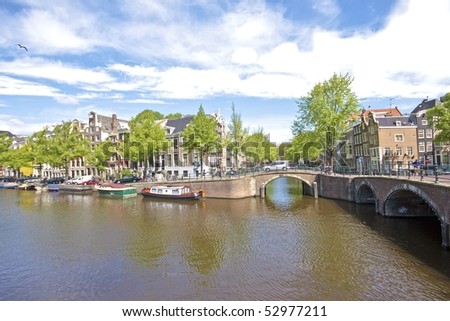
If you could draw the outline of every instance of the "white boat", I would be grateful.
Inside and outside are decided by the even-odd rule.
[[[114,184],[99,185],[95,188],[99,193],[101,196],[112,197],[118,197],[122,198],[133,197],[137,196],[137,192],[135,188],[136,187],[131,187],[123,184],[119,184],[114,183]]]
[[[150,197],[166,199],[193,200],[197,200],[204,196],[203,190],[196,192],[191,191],[190,186],[155,186],[151,187],[147,187],[142,190],[140,194],[145,197]]]
[[[1,182],[0,184],[0,188],[10,189],[14,189],[18,187],[19,187],[19,183],[11,182]]]

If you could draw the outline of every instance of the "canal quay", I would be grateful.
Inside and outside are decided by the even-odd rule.
[[[446,183],[422,182],[415,177],[409,182],[399,178],[395,189],[384,182],[387,193],[377,189],[374,178],[322,176],[310,181],[303,175],[301,180],[292,173],[278,173],[276,177],[260,175],[261,182],[246,178],[255,197],[213,198],[220,190],[217,180],[215,189],[208,188],[207,181],[188,184],[204,184],[206,198],[199,201],[168,201],[146,199],[141,196],[124,200],[99,197],[97,193],[80,194],[6,190],[0,190],[0,243],[0,300],[450,300],[450,251],[442,246],[442,220],[446,217],[438,202],[432,199],[420,203],[427,215],[419,217],[404,201],[413,194],[423,200],[429,193],[425,186],[443,187]],[[355,201],[326,197],[324,186],[343,195],[353,195]],[[343,188],[341,178],[353,181],[351,187]],[[394,214],[415,214],[401,217]],[[234,178],[237,183],[245,178]]]

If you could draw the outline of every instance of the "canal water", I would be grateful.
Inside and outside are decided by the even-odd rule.
[[[10,190],[0,190],[0,300],[280,300],[450,300],[450,251],[440,248],[440,226],[437,219],[388,219],[374,213],[374,207],[302,196],[300,181],[280,178],[267,185],[267,199],[252,198],[237,200],[209,199],[197,202],[173,202],[144,199],[140,197],[124,200],[106,199],[98,196]]]

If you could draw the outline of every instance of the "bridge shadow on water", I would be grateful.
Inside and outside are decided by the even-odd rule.
[[[342,201],[336,201],[337,204],[361,223],[402,249],[407,253],[415,257],[445,276],[450,277],[450,251],[441,247],[441,229],[440,222],[437,216],[433,217],[389,217],[383,216],[375,212],[375,206],[366,204],[358,204]]]

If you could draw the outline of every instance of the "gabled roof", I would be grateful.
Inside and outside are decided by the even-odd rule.
[[[358,119],[362,117],[363,115],[365,119],[368,118],[369,114],[373,114],[377,117],[384,116],[402,116],[402,114],[398,108],[399,107],[390,107],[388,108],[384,108],[374,109],[368,108],[370,109],[364,109],[358,114],[353,114],[351,117],[354,119]]]
[[[415,108],[411,113],[411,114],[415,115],[426,110],[437,106],[440,105],[440,101],[438,99],[428,100],[428,98],[426,98],[417,106]]]
[[[379,125],[379,127],[390,127],[397,126],[398,122],[400,122],[401,126],[416,126],[411,121],[409,116],[395,116],[393,117],[377,117],[376,119]]]
[[[187,126],[193,119],[194,116],[188,116],[184,117],[176,119],[168,119],[165,125],[166,127],[170,127],[175,129],[171,132],[172,135],[177,134],[183,131]]]
[[[10,137],[14,137],[14,136],[11,132],[7,131],[0,131],[0,136],[4,134],[6,134],[6,136]]]

